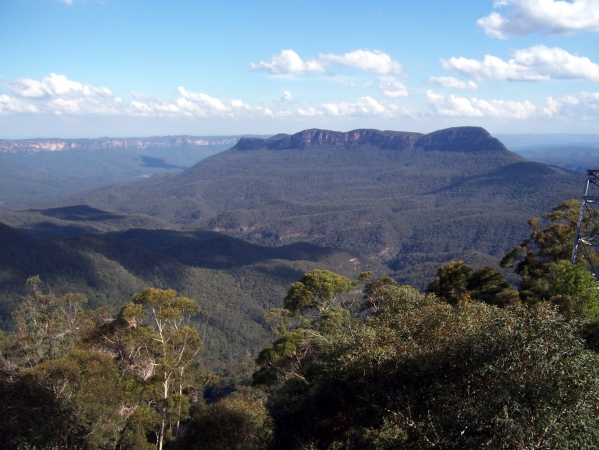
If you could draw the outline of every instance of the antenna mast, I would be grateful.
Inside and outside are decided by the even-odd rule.
[[[571,261],[574,265],[579,257],[583,257],[590,267],[595,278],[599,280],[599,179],[599,170],[587,170],[587,178],[585,190],[582,201],[572,256]]]

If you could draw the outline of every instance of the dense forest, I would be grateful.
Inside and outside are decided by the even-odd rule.
[[[387,277],[377,278],[365,271],[352,279],[328,270],[310,269],[289,285],[281,307],[271,308],[263,318],[272,331],[271,343],[264,345],[252,366],[241,361],[212,370],[202,363],[202,329],[191,318],[210,318],[212,312],[171,289],[142,288],[112,314],[107,308],[82,309],[87,299],[80,293],[55,294],[37,277],[28,278],[29,293],[13,314],[17,329],[2,337],[1,384],[3,402],[0,437],[5,448],[176,449],[227,449],[458,448],[487,446],[493,448],[593,448],[599,446],[599,289],[584,260],[573,265],[569,261],[580,204],[570,200],[530,223],[530,236],[504,256],[502,266],[513,269],[520,280],[517,291],[492,267],[472,268],[460,260],[441,266],[424,293]]]

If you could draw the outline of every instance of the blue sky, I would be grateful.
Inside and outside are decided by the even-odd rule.
[[[442,2],[429,0],[361,1],[300,0],[247,2],[235,0],[205,1],[105,0],[0,0],[0,138],[134,136],[178,134],[211,135],[290,133],[313,127],[346,131],[358,127],[427,132],[452,126],[479,125],[494,133],[598,133],[599,116],[599,0],[469,0]]]

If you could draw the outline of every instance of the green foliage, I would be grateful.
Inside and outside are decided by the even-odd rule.
[[[271,416],[262,401],[249,398],[243,395],[232,395],[208,406],[200,412],[189,424],[185,433],[175,446],[176,449],[203,450],[231,450],[235,449],[244,450],[261,450],[268,448],[273,436],[273,425]]]
[[[517,305],[498,308],[473,299],[453,305],[387,279],[368,281],[370,274],[364,274],[358,281],[365,283],[364,309],[346,309],[344,319],[332,334],[322,332],[323,314],[299,317],[294,327],[290,316],[277,311],[275,315],[289,322],[272,345],[264,349],[257,361],[261,368],[254,376],[254,383],[264,382],[273,386],[272,411],[275,422],[275,448],[440,448],[508,447],[575,448],[596,446],[599,442],[599,360],[596,354],[585,349],[579,338],[583,324],[566,318],[546,303],[533,308]],[[473,282],[481,293],[486,286],[495,286],[496,277],[481,270]],[[458,274],[475,272],[453,267]]]
[[[434,281],[428,286],[427,291],[454,305],[461,301],[472,299],[499,306],[506,306],[519,302],[518,294],[498,271],[490,267],[485,266],[476,271],[461,261],[454,261],[439,268]]]
[[[488,153],[487,143],[496,143],[489,136],[446,151],[441,138],[439,148],[384,148],[374,141],[371,145],[339,146],[317,145],[276,150],[259,148],[249,151],[233,149],[208,158],[181,174],[170,177],[155,177],[128,186],[110,187],[78,198],[78,202],[106,210],[133,213],[150,213],[170,223],[173,228],[208,228],[263,245],[274,246],[303,241],[345,250],[371,257],[390,266],[401,281],[418,281],[417,287],[425,289],[439,264],[460,258],[477,267],[495,262],[526,233],[525,220],[568,198],[580,195],[583,179],[566,171],[531,162],[505,150]],[[475,259],[483,256],[486,262],[479,265]],[[403,271],[409,267],[415,268],[408,274]],[[436,262],[433,268],[426,264]]]
[[[40,384],[37,378],[27,374],[14,375],[1,371],[0,376],[0,396],[2,403],[0,410],[0,443],[3,448],[16,449],[40,449],[44,448],[67,449],[84,448],[86,435],[89,429],[84,428],[74,415],[72,410],[63,406],[60,400],[46,387]]]
[[[45,361],[37,366],[28,373],[36,379],[36,383],[47,388],[60,403],[62,408],[66,408],[72,412],[71,425],[85,430],[85,447],[91,449],[115,448],[120,439],[120,432],[125,422],[117,407],[121,403],[120,394],[118,388],[119,372],[114,360],[106,354],[75,349],[65,356],[59,359]]]
[[[177,232],[170,230],[134,230],[123,233],[99,236],[78,236],[55,238],[34,239],[0,224],[0,290],[2,297],[0,304],[0,328],[9,331],[16,327],[11,314],[21,303],[22,297],[30,293],[23,286],[30,275],[38,273],[59,297],[68,292],[82,292],[88,300],[86,306],[93,309],[110,305],[117,311],[130,296],[148,286],[164,289],[173,288],[186,297],[194,298],[204,310],[211,310],[212,316],[199,315],[190,323],[198,330],[206,347],[204,359],[214,366],[219,360],[254,356],[270,339],[269,330],[262,317],[267,310],[275,306],[280,306],[288,286],[305,272],[313,268],[336,270],[350,277],[358,274],[367,264],[378,272],[385,269],[380,265],[360,260],[347,264],[354,256],[344,252],[328,249],[311,244],[295,244],[274,248],[263,247],[209,231]]]
[[[160,419],[156,426],[158,449],[162,450],[164,443],[171,439],[171,430],[178,430],[180,421],[188,418],[190,404],[183,394],[184,390],[190,383],[188,373],[198,362],[197,358],[204,345],[196,330],[188,325],[190,318],[202,311],[196,302],[186,297],[178,297],[176,292],[171,289],[166,290],[151,288],[147,288],[132,297],[132,301],[122,308],[116,321],[126,321],[130,326],[111,339],[112,347],[117,354],[129,356],[120,360],[125,372],[132,376],[132,385],[139,384],[144,387],[154,384],[154,389],[146,390],[141,394],[145,404],[152,404]]]
[[[88,149],[79,149],[54,152],[21,152],[0,154],[0,202],[3,206],[13,209],[23,209],[37,206],[50,200],[56,201],[60,197],[71,197],[91,189],[111,184],[133,182],[144,176],[179,171],[196,163],[202,159],[231,147],[231,144],[213,144],[200,146],[127,148],[104,148],[100,151]]]
[[[338,295],[346,292],[355,287],[355,283],[344,277],[329,271],[315,269],[305,274],[298,282],[292,284],[284,301],[284,306],[293,313],[297,313],[305,309],[313,308],[321,312],[331,309],[338,302]]]
[[[543,214],[542,218],[549,223],[541,229],[541,218],[530,219],[528,223],[531,230],[530,237],[507,253],[500,263],[504,267],[512,267],[521,278],[519,293],[522,300],[531,303],[549,299],[552,295],[549,289],[549,284],[547,280],[556,263],[561,260],[570,260],[572,252],[580,208],[580,202],[576,200],[568,200],[560,205],[552,208],[552,212]]]
[[[59,297],[52,293],[44,294],[40,288],[41,281],[39,276],[29,278],[27,282],[33,292],[33,296],[28,296],[13,314],[19,332],[11,338],[10,352],[11,358],[18,359],[20,365],[32,367],[45,360],[58,358],[64,355],[73,348],[78,337],[79,326],[82,325],[82,311],[81,306],[88,300],[81,294],[69,294]]]
[[[348,310],[356,305],[355,295],[350,293],[357,284],[342,276],[329,271],[315,270],[306,273],[298,282],[292,284],[285,299],[285,309],[276,308],[269,311],[265,317],[275,331],[277,338],[273,345],[265,348],[260,352],[256,360],[261,369],[253,375],[253,385],[272,385],[280,381],[293,388],[309,385],[311,380],[322,366],[318,356],[320,346],[326,344],[345,327],[350,326],[355,322]]]
[[[561,260],[553,267],[548,277],[549,290],[553,295],[549,300],[559,305],[563,312],[570,313],[581,313],[590,320],[599,320],[599,287],[595,278],[589,271],[580,265],[573,265],[569,261]]]
[[[505,267],[512,267],[521,278],[519,293],[522,300],[528,303],[535,303],[541,301],[550,301],[558,305],[564,313],[582,314],[588,319],[596,321],[599,317],[599,294],[594,276],[590,273],[588,265],[581,257],[575,266],[569,262],[574,244],[580,208],[580,201],[570,200],[553,208],[551,213],[546,213],[541,217],[548,223],[541,229],[541,219],[535,217],[528,222],[531,229],[530,237],[505,255],[501,264]],[[587,338],[592,339],[588,333]]]

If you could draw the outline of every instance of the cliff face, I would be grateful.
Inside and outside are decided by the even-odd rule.
[[[409,148],[421,148],[428,151],[433,150],[449,152],[498,151],[507,151],[504,145],[498,140],[492,137],[485,129],[478,127],[458,127],[438,131],[428,134],[394,132],[364,129],[353,130],[347,133],[316,129],[305,130],[293,135],[278,135],[268,139],[241,138],[234,148],[241,151],[265,148],[271,150],[300,149],[312,146],[347,147],[366,145],[376,146],[382,148],[398,150]]]
[[[165,137],[137,138],[127,138],[73,139],[42,139],[20,140],[0,140],[0,153],[35,152],[78,150],[123,149],[164,148],[189,146],[232,145],[236,143],[238,139],[237,137],[204,137],[182,136],[167,136]]]
[[[343,147],[363,145],[373,145],[386,148],[399,149],[412,147],[416,141],[421,135],[417,133],[388,132],[368,129],[360,129],[347,132],[338,132],[326,130],[314,129],[308,129],[292,135],[277,135],[269,139],[241,138],[234,148],[238,150],[249,150],[261,148],[266,148],[272,150],[295,149],[299,149],[311,146],[322,146]]]

